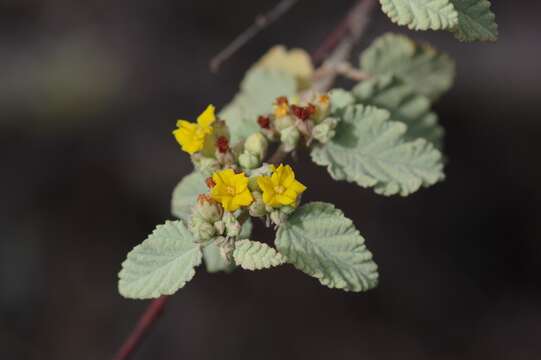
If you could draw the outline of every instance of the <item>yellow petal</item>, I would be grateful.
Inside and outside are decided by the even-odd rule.
[[[296,200],[282,194],[280,194],[276,196],[278,202],[282,205],[290,205],[294,203],[295,201]]]
[[[264,192],[269,192],[273,191],[273,185],[271,181],[271,177],[269,176],[261,176],[257,178],[257,183],[260,189]]]
[[[253,197],[248,189],[246,189],[246,190],[237,195],[233,197],[233,200],[234,204],[241,206],[246,206],[250,205],[253,201]]]
[[[212,105],[208,105],[204,112],[197,118],[197,122],[201,127],[206,128],[207,128],[214,123],[215,119],[215,107]]]
[[[289,187],[295,180],[295,176],[291,166],[287,165],[283,167],[283,168],[281,176],[281,182],[284,187]]]
[[[288,189],[290,189],[296,192],[297,193],[301,193],[303,192],[308,188],[297,180],[293,180],[293,181],[288,187]]]

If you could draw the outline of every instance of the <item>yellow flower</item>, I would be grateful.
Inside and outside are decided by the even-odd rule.
[[[294,206],[298,196],[307,189],[305,186],[295,179],[295,175],[292,169],[289,165],[285,166],[281,165],[276,169],[274,170],[272,176],[260,176],[257,180],[257,184],[263,192],[263,202],[272,207],[277,207],[287,205]]]
[[[238,209],[242,206],[248,206],[254,201],[253,197],[248,188],[248,179],[244,173],[237,174],[231,169],[225,169],[225,170],[214,173],[212,179],[216,185],[211,188],[211,197],[215,200],[221,203],[225,210],[232,212]]]
[[[192,154],[196,152],[201,151],[204,147],[207,136],[213,133],[213,129],[212,124],[216,121],[215,113],[215,109],[213,105],[208,105],[205,111],[198,116],[196,124],[185,120],[178,120],[177,125],[178,129],[174,130],[173,134],[178,142],[181,146],[182,150]]]

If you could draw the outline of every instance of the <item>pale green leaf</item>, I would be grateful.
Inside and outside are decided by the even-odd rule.
[[[240,87],[240,91],[228,105],[220,112],[219,116],[224,119],[229,127],[232,141],[234,143],[260,130],[257,120],[258,116],[271,113],[273,109],[273,103],[276,98],[280,96],[294,96],[297,92],[297,83],[294,75],[281,70],[255,67],[248,71]]]
[[[451,28],[457,24],[458,20],[458,15],[452,4],[449,0],[380,0],[381,6],[384,13],[395,23],[402,26],[408,26],[409,29],[416,30],[438,30]]]
[[[119,276],[119,291],[121,295],[127,298],[141,299],[156,298],[162,295],[171,295],[181,288],[192,279],[195,273],[195,267],[201,263],[202,253],[199,245],[195,243],[192,233],[188,230],[182,220],[174,221],[168,221],[162,225],[158,225],[152,234],[144,241],[130,252],[123,263]]]
[[[211,243],[203,248],[203,257],[206,268],[209,273],[213,273],[222,271],[229,272],[233,271],[236,266],[234,263],[229,261],[222,256],[218,247],[215,242],[211,242]],[[239,239],[246,239],[250,237],[252,230],[253,225],[251,219],[247,219],[244,224],[239,235]]]
[[[271,247],[266,244],[254,241],[246,240],[240,240],[235,243],[235,248],[233,255],[236,264],[247,270],[260,270],[280,265],[286,262],[284,256]]]
[[[355,99],[351,93],[351,92],[341,89],[333,89],[329,92],[331,107],[331,113],[335,114],[339,114],[342,110],[346,108],[346,107],[355,103]]]
[[[449,89],[453,84],[455,73],[455,64],[448,56],[437,51],[429,45],[416,43],[407,37],[402,35],[388,33],[375,40],[370,47],[365,50],[361,57],[361,66],[362,70],[375,76],[388,75],[394,75],[413,88],[416,93],[423,95],[433,100],[437,98]]]
[[[365,246],[363,237],[359,233],[350,219],[346,218],[341,211],[337,209],[331,204],[319,202],[315,202],[304,205],[295,211],[284,225],[280,226],[277,233],[276,242],[277,249],[286,257],[287,261],[303,272],[318,279],[325,286],[356,292],[369,290],[377,285],[378,279],[377,266],[373,260],[371,252]]]
[[[208,188],[205,183],[205,180],[201,174],[197,172],[193,172],[183,178],[174,189],[172,197],[172,214],[183,220],[188,221],[190,218],[192,209],[195,204],[198,195],[203,194],[208,192]]]
[[[338,124],[335,137],[328,143],[324,145],[317,145],[312,149],[311,156],[314,162],[327,168],[332,177],[337,180],[343,180],[354,182],[363,187],[373,187],[376,193],[388,196],[398,194],[406,196],[416,191],[423,186],[430,186],[444,178],[443,171],[442,154],[430,143],[423,139],[418,139],[414,141],[405,141],[404,136],[407,130],[407,126],[400,122],[390,121],[390,115],[388,111],[369,106],[357,105],[346,108],[342,121]]]
[[[451,0],[458,13],[458,24],[453,30],[457,39],[468,42],[477,41],[496,41],[498,37],[498,27],[495,18],[495,14],[490,10],[491,4],[488,0]]]
[[[439,125],[437,115],[431,111],[431,103],[429,99],[424,96],[417,94],[408,86],[394,76],[385,75],[380,77],[364,81],[358,84],[352,91],[358,103],[365,105],[372,105],[389,111],[391,115],[391,119],[395,121],[401,121],[407,125],[407,131],[405,135],[405,140],[413,140],[419,138],[423,138],[434,144],[436,147],[441,148],[442,138],[444,133],[443,128]]]

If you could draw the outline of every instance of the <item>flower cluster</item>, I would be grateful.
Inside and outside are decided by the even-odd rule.
[[[270,140],[277,140],[281,142],[285,151],[290,152],[294,150],[298,147],[300,141],[304,140],[304,145],[308,146],[314,140],[324,143],[326,143],[334,136],[337,123],[337,119],[329,117],[330,111],[330,97],[326,94],[314,96],[311,102],[302,103],[296,98],[290,99],[283,97],[277,98],[274,103],[274,108],[272,113],[264,116],[260,116],[257,121],[263,132]]]

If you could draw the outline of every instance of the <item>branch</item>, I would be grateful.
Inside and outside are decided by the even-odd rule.
[[[284,15],[288,10],[298,2],[298,0],[281,0],[274,8],[264,15],[258,15],[255,19],[254,23],[235,38],[230,44],[214,57],[210,61],[209,65],[212,72],[217,72],[219,69],[222,63],[226,61],[236,52],[253,38],[261,31]]]
[[[163,296],[154,300],[153,300],[139,320],[136,326],[130,335],[123,344],[113,359],[114,360],[125,360],[129,359],[147,333],[148,333],[152,326],[161,314],[167,302],[168,298],[167,296]]]

